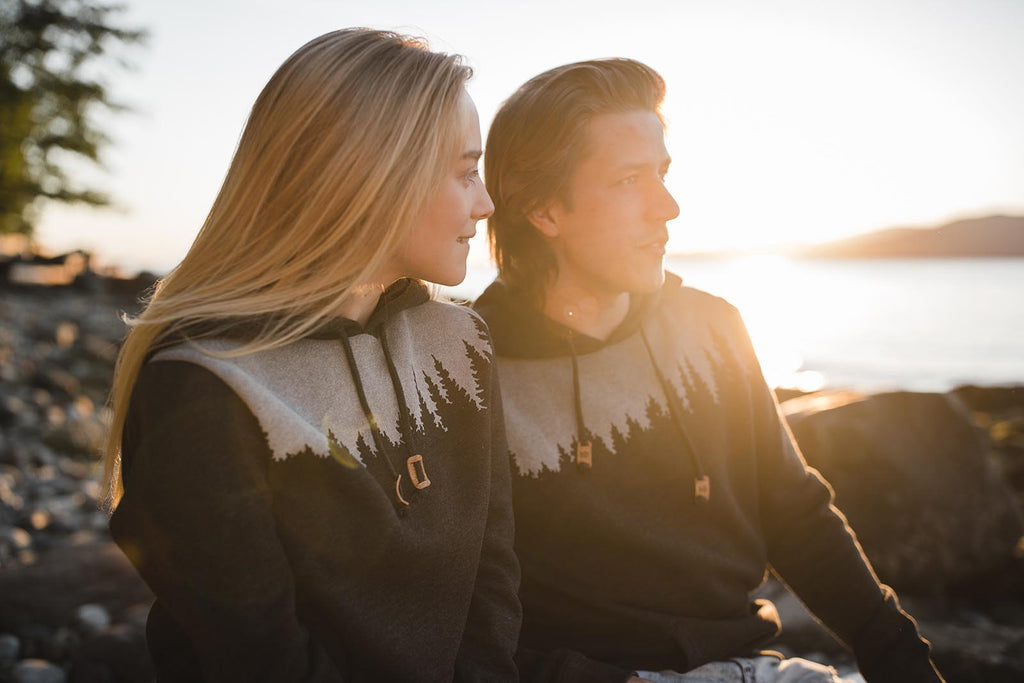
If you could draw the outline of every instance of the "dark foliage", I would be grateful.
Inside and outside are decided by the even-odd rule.
[[[114,48],[141,42],[145,36],[143,31],[121,28],[112,21],[122,6],[88,0],[0,0],[0,233],[32,233],[41,200],[105,205],[109,200],[103,193],[79,185],[69,176],[69,164],[82,161],[99,164],[108,137],[94,119],[97,109],[122,110],[121,106],[111,100],[102,66],[128,67],[127,63],[112,56]]]

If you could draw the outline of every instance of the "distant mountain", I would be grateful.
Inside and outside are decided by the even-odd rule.
[[[797,249],[792,255],[813,258],[845,258],[868,259],[907,258],[1024,257],[1024,216],[991,216],[957,221],[935,228],[893,228],[865,234],[834,242]]]

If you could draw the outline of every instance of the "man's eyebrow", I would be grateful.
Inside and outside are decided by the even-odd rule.
[[[670,165],[672,161],[671,157],[665,157],[654,162],[639,161],[637,162],[626,162],[615,167],[616,171],[626,171],[641,170],[646,168],[657,167],[659,168]]]

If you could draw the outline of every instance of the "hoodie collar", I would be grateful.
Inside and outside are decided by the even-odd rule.
[[[423,303],[429,299],[429,291],[423,281],[404,278],[394,282],[383,292],[370,316],[365,324],[361,324],[357,321],[342,317],[329,318],[312,330],[307,336],[316,339],[334,339],[342,335],[351,336],[366,333],[372,334],[399,312]]]
[[[630,307],[626,316],[606,340],[601,340],[579,332],[548,317],[532,305],[523,293],[498,280],[492,283],[473,305],[489,326],[498,355],[519,358],[545,358],[569,355],[574,348],[576,354],[588,354],[626,338],[637,332],[650,312],[667,292],[682,287],[682,279],[666,271],[664,284],[660,290],[651,294],[635,294],[631,296]]]

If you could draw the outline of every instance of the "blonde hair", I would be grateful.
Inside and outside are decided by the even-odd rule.
[[[131,329],[119,353],[110,400],[112,419],[103,461],[108,508],[114,509],[123,492],[120,468],[122,433],[134,384],[148,355],[175,338],[260,315],[268,322],[232,356],[279,347],[299,339],[393,257],[412,223],[459,151],[463,112],[460,106],[463,88],[472,73],[459,56],[430,52],[424,40],[370,29],[345,29],[319,36],[294,52],[275,73],[256,100],[219,193],[195,241],[181,263],[157,285],[143,313],[127,322]]]

